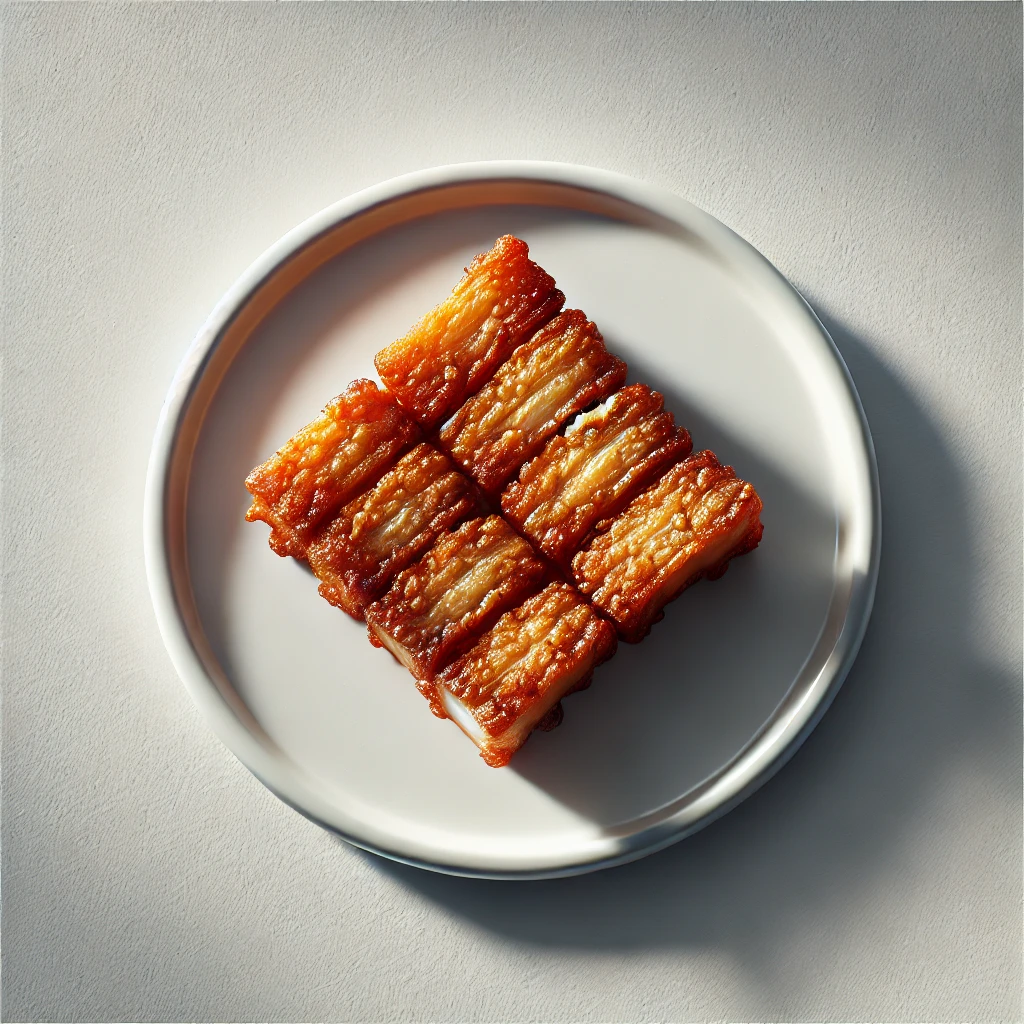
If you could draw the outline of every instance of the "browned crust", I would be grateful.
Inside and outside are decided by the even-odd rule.
[[[309,546],[307,556],[311,569],[321,581],[318,592],[330,602],[361,621],[367,606],[382,595],[396,575],[420,556],[440,535],[465,518],[482,512],[482,498],[474,484],[443,453],[423,442],[411,450],[369,490],[345,506]]]
[[[664,410],[662,395],[643,384],[634,384],[622,389],[596,409],[581,415],[564,434],[550,438],[540,455],[527,464],[502,494],[502,510],[516,526],[555,562],[564,568],[602,522],[615,515],[638,493],[670,465],[690,452],[692,444],[687,430],[676,426],[672,414]]]
[[[498,239],[493,249],[476,257],[450,296],[427,315],[401,339],[377,353],[375,364],[383,382],[425,429],[433,429],[453,413],[530,334],[559,311],[565,299],[552,278],[528,258],[528,247],[524,241],[507,235]]]
[[[527,542],[520,537],[498,516],[470,520],[451,533],[443,535],[418,562],[401,572],[385,595],[365,610],[371,642],[380,646],[389,640],[404,652],[404,660],[417,679],[430,678],[469,648],[507,610],[541,588],[549,571]]]
[[[261,520],[271,525],[270,546],[278,554],[303,558],[316,530],[342,506],[377,481],[404,449],[417,441],[419,430],[388,393],[369,380],[357,380],[323,409],[322,415],[299,431],[270,459],[253,469],[244,483],[255,498],[245,517],[248,521]]]
[[[763,505],[753,486],[738,478],[731,467],[721,465],[711,451],[696,453],[669,470],[658,483],[635,499],[617,519],[573,560],[572,569],[576,583],[597,608],[614,621],[623,640],[638,643],[662,614],[663,607],[700,578],[718,578],[726,569],[730,559],[756,548],[764,531],[759,517]]]
[[[440,432],[440,441],[458,463],[471,474],[486,491],[496,495],[523,464],[538,453],[546,440],[556,433],[569,418],[611,395],[626,382],[627,365],[609,353],[597,328],[581,310],[565,310],[537,332],[529,341],[520,346],[478,393],[468,399]]]
[[[492,766],[503,766],[527,739],[532,728],[552,729],[562,720],[559,699],[570,691],[587,685],[596,666],[613,656],[617,643],[614,627],[594,613],[585,600],[569,584],[553,583],[515,609],[506,612],[469,652],[436,677],[436,683],[421,682],[418,687],[430,701],[433,712],[444,718],[437,687],[443,687],[471,713],[486,737],[479,745],[485,761]],[[526,717],[542,715],[532,726],[514,729]]]

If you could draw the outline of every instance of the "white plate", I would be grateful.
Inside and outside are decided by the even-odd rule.
[[[151,591],[165,642],[181,677],[220,738],[273,791],[303,813],[366,849],[436,870],[494,877],[542,877],[586,871],[640,857],[694,832],[746,796],[784,762],[822,715],[854,659],[870,613],[879,553],[879,492],[870,435],[853,384],[827,333],[791,285],[752,247],[708,215],[668,192],[606,171],[519,161],[439,168],[399,178],[341,201],[292,231],[252,266],[219,304],[193,344],[170,391],[157,431],[147,485],[145,543]],[[640,646],[623,645],[587,691],[566,700],[564,725],[550,734],[535,734],[506,770],[489,769],[456,727],[433,718],[404,669],[366,641],[364,629],[322,600],[307,569],[270,553],[264,524],[244,524],[244,477],[353,378],[373,375],[372,356],[448,293],[471,258],[505,232],[521,236],[567,296],[567,306],[585,309],[636,379],[653,385],[694,439],[755,484],[764,500],[764,539],[758,551],[735,562],[723,579],[688,590]]]

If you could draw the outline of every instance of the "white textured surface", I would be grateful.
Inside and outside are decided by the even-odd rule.
[[[1021,91],[1019,6],[215,5],[112,6],[5,5],[3,17],[3,991],[5,1020],[302,1020],[1019,1019],[1021,1010],[1021,576],[1020,555]],[[276,801],[212,739],[179,686],[160,643],[146,593],[139,536],[143,473],[162,395],[189,340],[221,293],[260,250],[309,213],[364,185],[423,165],[496,157],[548,158],[606,166],[668,186],[720,217],[771,257],[826,317],[859,385],[878,447],[886,541],[875,617],[856,668],[820,727],[788,767],[743,807],[695,838],[639,864],[576,880],[528,884],[465,882],[389,865],[347,848]]]

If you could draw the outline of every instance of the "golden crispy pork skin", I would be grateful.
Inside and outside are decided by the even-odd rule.
[[[479,392],[467,400],[440,432],[440,441],[462,467],[489,493],[495,496],[524,463],[535,455],[568,419],[609,396],[626,382],[627,365],[606,350],[601,334],[580,310],[565,310],[537,332],[529,341],[519,347]]]
[[[431,709],[439,717],[450,717],[479,748],[486,763],[494,767],[505,766],[535,728],[551,728],[561,721],[559,700],[569,693],[589,685],[594,668],[614,654],[617,642],[614,628],[597,614],[573,588],[563,583],[553,583],[515,609],[506,612],[470,651],[442,672],[434,682],[419,682],[418,687],[430,701]]]
[[[367,608],[365,616],[371,643],[386,647],[418,679],[429,679],[472,646],[501,614],[541,588],[549,573],[546,563],[498,516],[470,520],[437,540],[431,549],[417,562],[402,572],[385,595]]]
[[[376,354],[375,365],[385,385],[426,430],[432,430],[450,416],[489,379],[495,369],[509,357],[515,348],[561,309],[565,299],[550,276],[529,259],[527,243],[511,236],[502,236],[490,251],[475,258],[450,296],[427,315],[404,337]]]
[[[638,643],[661,616],[663,607],[699,578],[717,579],[726,569],[730,559],[756,548],[764,531],[760,519],[762,503],[753,486],[736,477],[732,467],[722,466],[712,452],[698,452],[673,467],[653,486],[634,500],[589,547],[574,558],[572,568],[575,582],[601,612],[614,621],[622,639]]]
[[[271,525],[270,546],[277,554],[305,558],[308,545],[321,525],[330,519],[340,508],[376,482],[405,449],[417,441],[420,431],[391,396],[370,380],[357,380],[326,406],[320,417],[295,434],[273,457],[251,471],[245,483],[254,500],[245,517],[249,521],[261,520]]]
[[[662,396],[641,383],[621,389],[594,410],[581,414],[563,434],[550,439],[540,454],[523,468],[518,479],[507,487],[501,498],[502,510],[545,554],[562,567],[567,569],[573,555],[583,547],[593,530],[620,511],[638,493],[672,464],[689,453],[692,445],[688,432],[674,424],[673,416],[664,410]]]
[[[371,489],[345,506],[309,546],[307,557],[312,570],[321,581],[319,591],[325,599],[362,621],[366,607],[383,594],[396,575],[424,553],[439,536],[464,519],[482,512],[482,498],[474,483],[454,466],[447,456],[423,442],[402,457]]]

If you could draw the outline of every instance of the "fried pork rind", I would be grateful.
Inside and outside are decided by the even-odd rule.
[[[572,561],[574,581],[598,609],[614,621],[622,639],[638,643],[661,616],[663,607],[691,584],[704,577],[714,580],[724,573],[730,559],[756,548],[764,531],[759,517],[763,505],[753,486],[737,477],[731,467],[721,465],[713,453],[704,451],[691,456],[668,471],[657,484],[635,499],[617,519]]]
[[[271,525],[270,546],[278,554],[302,558],[318,527],[330,519],[338,509],[376,482],[402,452],[419,438],[419,430],[390,395],[370,380],[357,380],[326,406],[320,417],[295,434],[273,457],[250,472],[245,485],[255,498],[245,517],[249,521],[261,520]]]
[[[662,396],[641,383],[623,388],[596,408],[579,416],[562,435],[551,438],[541,453],[523,468],[518,479],[507,487],[501,499],[502,510],[516,526],[556,563],[565,568],[595,528],[620,511],[640,491],[670,465],[690,452],[692,445],[688,432],[675,424],[672,414],[664,411]]]
[[[494,767],[503,767],[526,740],[533,729],[555,727],[561,720],[559,700],[569,693],[588,686],[595,667],[612,656],[618,644],[613,626],[595,614],[585,600],[569,585],[554,582],[520,606],[505,613],[469,652],[443,671],[434,682],[421,682],[417,685],[430,702],[432,711],[439,717],[450,717],[480,749],[484,761]]]
[[[384,646],[419,679],[429,679],[468,649],[504,612],[541,588],[549,572],[545,562],[498,516],[474,519],[438,539],[426,555],[399,575],[388,592],[365,611],[370,639],[376,646]]]
[[[609,353],[598,330],[580,310],[566,310],[539,330],[531,340],[520,346],[476,395],[468,399],[440,432],[441,443],[487,492],[496,495],[527,460],[536,455],[544,444],[571,417],[609,396],[626,382],[627,365]]]
[[[345,506],[309,547],[307,555],[310,566],[321,582],[318,590],[324,598],[362,621],[366,606],[381,596],[397,574],[425,552],[436,539],[460,521],[482,511],[482,498],[473,482],[455,467],[449,458],[428,444],[422,443],[411,450],[368,491]]]
[[[426,316],[403,338],[377,353],[375,364],[383,382],[426,430],[436,428],[486,382],[497,367],[509,357],[515,347],[560,310],[565,300],[550,276],[528,258],[528,246],[523,241],[508,235],[499,238],[491,251],[476,257],[450,296]]]

